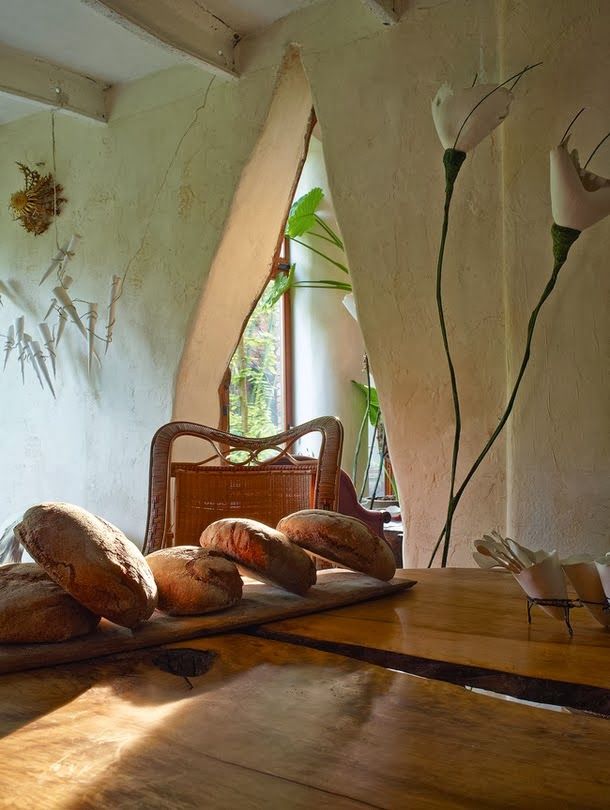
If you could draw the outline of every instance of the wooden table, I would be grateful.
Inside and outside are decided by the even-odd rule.
[[[571,639],[563,623],[548,617],[538,606],[532,609],[532,624],[528,626],[525,595],[510,574],[472,569],[411,569],[398,574],[419,581],[413,589],[397,596],[305,617],[266,624],[256,632],[262,636],[311,646],[399,670],[500,692],[529,700],[552,703],[610,715],[610,635],[583,607],[572,611],[574,635]]]
[[[414,677],[330,653],[238,634],[188,641],[174,646],[213,650],[218,656],[209,672],[193,679],[192,691],[182,678],[161,671],[153,662],[159,651],[142,650],[95,661],[4,675],[0,679],[0,807],[16,810],[83,810],[215,808],[230,809],[399,808],[607,808],[610,794],[610,770],[606,767],[610,722],[601,718],[552,712],[473,694],[455,686]]]

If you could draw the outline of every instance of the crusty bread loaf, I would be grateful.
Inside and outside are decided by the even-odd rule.
[[[216,521],[208,526],[201,535],[200,542],[204,548],[218,551],[233,561],[255,578],[283,588],[297,594],[303,595],[316,581],[315,565],[311,559],[303,550],[289,542],[284,535],[276,530],[257,521],[248,519],[229,518]]]
[[[79,603],[51,579],[41,567],[34,563],[14,563],[0,566],[0,643],[29,643],[62,641],[91,632],[97,625],[100,618]]]
[[[356,518],[324,510],[302,510],[281,519],[277,528],[287,536],[289,540],[310,552],[328,561],[385,581],[392,579],[396,569],[395,559],[387,542],[370,531],[367,525]]]
[[[45,570],[52,579],[93,612],[125,627],[133,627],[150,617],[156,605],[157,588],[151,571],[140,551],[117,527],[72,504],[48,502],[33,507],[25,513],[22,521],[15,529],[15,534],[31,555]]]
[[[231,607],[241,600],[243,583],[235,564],[217,553],[193,546],[179,546],[159,550],[150,554],[145,558],[153,573],[158,589],[158,608],[170,615],[198,615]]]

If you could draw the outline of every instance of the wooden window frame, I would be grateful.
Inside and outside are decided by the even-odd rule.
[[[294,415],[292,333],[292,311],[290,293],[286,292],[282,297],[282,340],[284,348],[283,354],[284,416],[285,423],[284,430],[290,429],[293,425]],[[286,225],[290,211],[290,206],[286,213],[278,239],[269,274],[264,285],[263,290],[277,274],[290,269],[290,247],[289,240],[285,235]],[[231,375],[229,362],[218,390],[220,408],[219,429],[225,432],[230,432],[229,419],[230,411],[229,396]],[[295,194],[309,150],[309,146],[313,129],[318,120],[312,107],[305,137],[305,146],[302,158],[299,163],[291,191],[291,205]],[[244,331],[261,296],[259,296],[243,323],[231,357],[232,358],[236,348],[243,336]]]

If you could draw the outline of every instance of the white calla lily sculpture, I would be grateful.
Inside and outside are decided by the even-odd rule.
[[[550,152],[550,186],[552,211],[554,222],[560,226],[582,231],[590,227],[610,214],[610,180],[581,168],[577,150],[568,151],[569,138]]]
[[[445,539],[441,566],[446,567],[450,539],[453,512],[457,503],[455,499],[455,480],[459,453],[461,429],[461,408],[456,376],[446,328],[442,291],[442,278],[444,255],[448,230],[450,206],[456,179],[468,153],[486,138],[508,115],[513,96],[512,90],[523,75],[541,63],[526,67],[500,84],[477,85],[475,80],[470,88],[455,91],[447,84],[441,86],[432,103],[432,116],[440,140],[445,150],[443,157],[445,172],[445,196],[444,213],[436,272],[436,297],[440,328],[450,376],[455,423],[447,517],[444,529],[432,555],[430,566],[444,535]]]
[[[454,91],[449,84],[443,84],[437,93],[432,103],[432,114],[437,133],[444,149],[454,149],[467,153],[473,149],[493,131],[508,115],[511,102],[515,96],[504,86],[491,84],[475,85],[470,88]]]

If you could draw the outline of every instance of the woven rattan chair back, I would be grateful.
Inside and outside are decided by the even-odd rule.
[[[285,515],[306,508],[336,510],[343,435],[342,424],[333,417],[321,417],[269,438],[257,439],[240,437],[198,424],[186,422],[171,422],[161,427],[153,438],[151,447],[148,514],[144,553],[175,545],[198,545],[201,532],[213,521],[226,517],[249,517],[273,526]],[[183,436],[199,438],[208,443],[213,453],[198,463],[171,462],[171,452],[174,441]],[[311,432],[321,433],[321,448],[317,459],[298,458],[291,452],[296,441]]]

